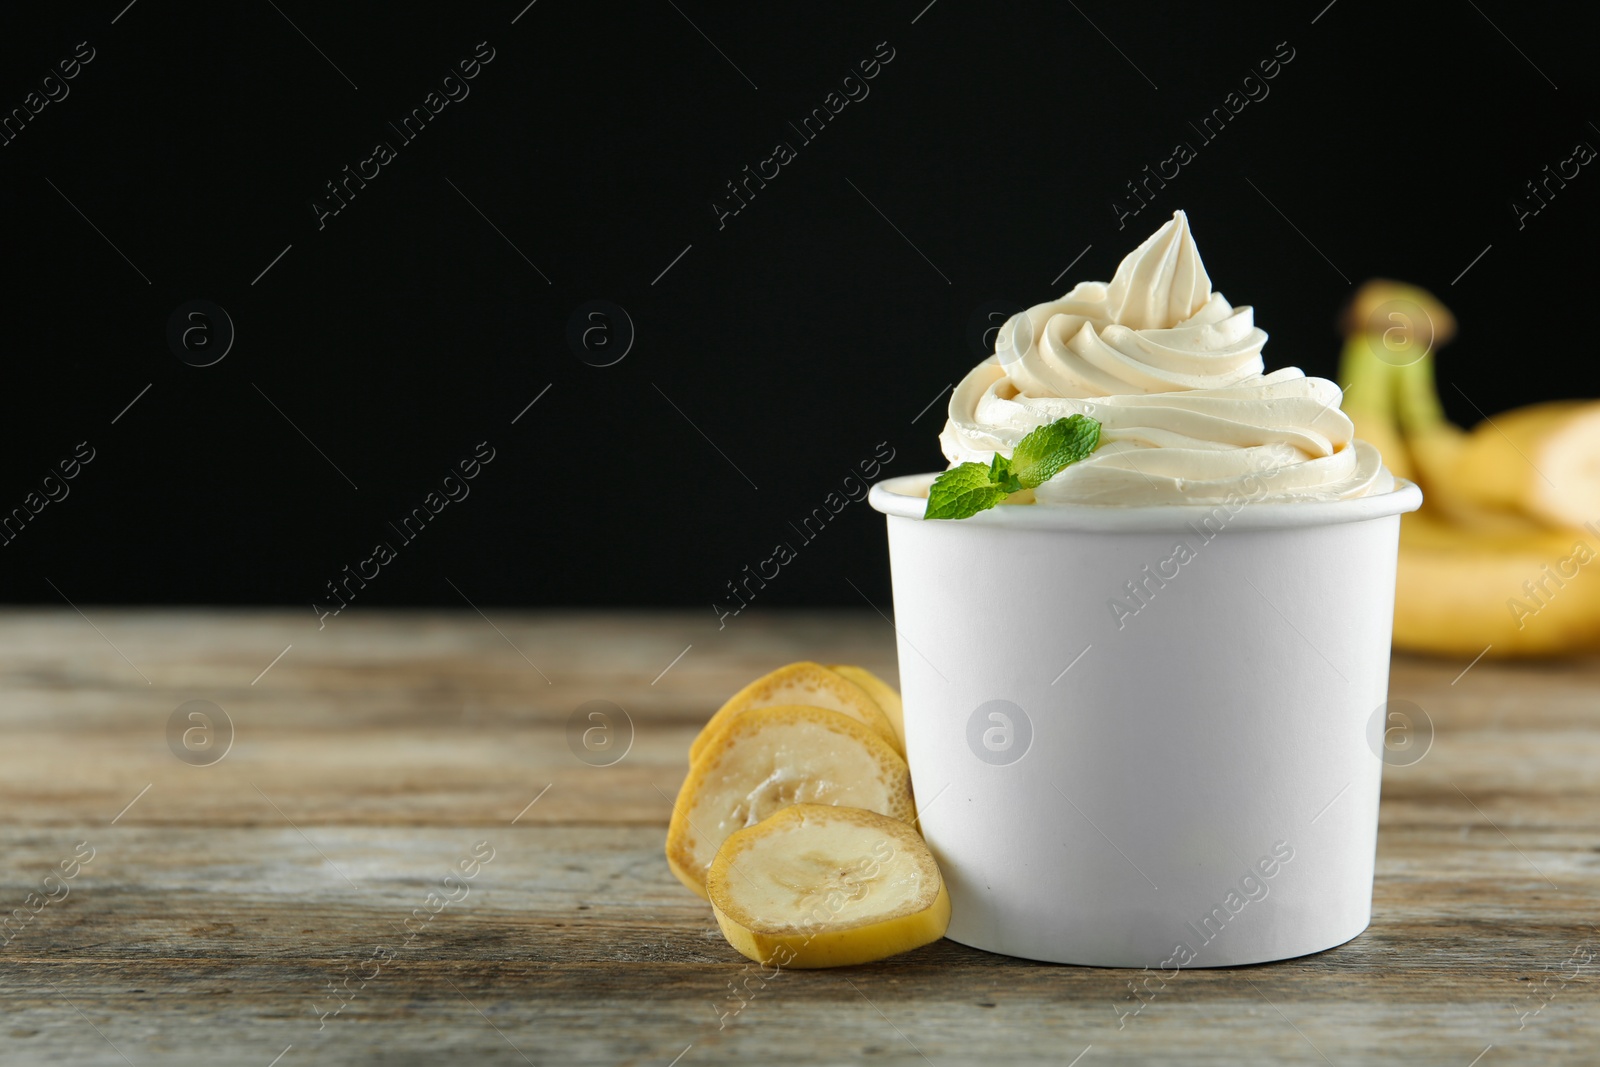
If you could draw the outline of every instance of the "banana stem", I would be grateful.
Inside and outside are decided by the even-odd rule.
[[[1359,332],[1349,336],[1342,353],[1339,368],[1339,379],[1345,394],[1342,406],[1347,413],[1354,414],[1358,413],[1386,421],[1391,420],[1395,413],[1395,367],[1377,356],[1371,339],[1367,334]]]
[[[1407,436],[1417,436],[1447,426],[1447,420],[1437,389],[1433,352],[1426,352],[1419,358],[1407,365],[1396,367],[1395,384],[1396,411],[1403,431]]]
[[[1377,448],[1390,472],[1399,477],[1410,478],[1415,473],[1409,449],[1398,428],[1395,408],[1397,368],[1387,358],[1388,349],[1379,349],[1380,340],[1364,332],[1358,332],[1348,337],[1341,359],[1340,377],[1344,390],[1343,410],[1352,421],[1358,438]]]

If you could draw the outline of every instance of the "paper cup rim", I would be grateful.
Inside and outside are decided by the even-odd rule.
[[[1221,503],[1165,504],[1122,507],[1118,506],[1051,503],[995,507],[949,525],[954,527],[975,526],[995,528],[1069,530],[1096,532],[1178,531],[1228,505]],[[1386,493],[1330,501],[1246,502],[1225,513],[1230,529],[1267,529],[1298,528],[1357,522],[1415,511],[1422,503],[1421,489],[1413,482],[1396,476],[1394,489]],[[940,472],[927,472],[886,479],[871,486],[868,503],[882,514],[922,521],[926,507],[926,492]]]

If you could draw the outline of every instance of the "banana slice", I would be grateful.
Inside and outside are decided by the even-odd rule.
[[[903,755],[899,739],[890,721],[864,688],[815,662],[803,661],[782,667],[756,680],[734,695],[712,717],[690,746],[690,763],[697,759],[709,740],[729,719],[750,709],[778,706],[805,705],[824,708],[841,713],[871,729]]]
[[[702,755],[693,762],[675,803],[666,844],[667,860],[679,879],[704,898],[706,872],[722,843],[735,831],[754,825],[782,808],[798,803],[857,806],[907,821],[915,817],[909,772],[905,763],[883,738],[841,713],[817,707],[794,706],[749,710],[731,719],[709,739]]]
[[[909,825],[866,810],[799,803],[729,837],[718,852],[707,877],[708,890],[720,928],[731,945],[751,960],[780,967],[815,968],[866,963],[916,948],[942,938],[950,920],[950,903],[936,862],[919,835]]]
[[[900,694],[877,675],[859,666],[840,664],[827,665],[829,669],[861,687],[881,709],[893,728],[899,741],[899,749],[903,754],[905,737],[903,706]]]

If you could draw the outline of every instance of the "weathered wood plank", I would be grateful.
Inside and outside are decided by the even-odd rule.
[[[770,666],[797,658],[858,661],[892,678],[893,631],[876,614],[745,615],[719,633],[712,615],[570,614],[347,613],[319,633],[308,612],[87,612],[103,636],[72,611],[0,615],[0,903],[19,908],[81,840],[96,849],[61,901],[44,906],[0,951],[0,1063],[266,1064],[291,1044],[281,1063],[633,1063],[706,1062],[1045,1063],[1139,1063],[1398,1062],[1465,1066],[1492,1044],[1480,1063],[1591,1063],[1600,1040],[1600,964],[1566,965],[1580,945],[1600,945],[1600,663],[1506,666],[1400,660],[1391,695],[1419,703],[1434,720],[1436,746],[1419,765],[1386,771],[1373,928],[1349,945],[1314,957],[1256,968],[1189,971],[1136,999],[1128,971],[1049,966],[989,955],[946,942],[871,967],[763,978],[719,938],[707,906],[677,885],[660,857],[664,827],[692,733],[724,696]],[[166,717],[189,698],[222,704],[238,728],[234,748],[213,767],[185,766],[166,748]],[[633,748],[614,767],[585,767],[566,746],[566,718],[590,698],[622,704],[635,724]],[[479,840],[496,850],[466,889],[426,924],[414,914]],[[336,1017],[326,984],[346,977],[359,989]],[[362,987],[376,945],[392,953]],[[288,643],[295,647],[251,684]]]
[[[416,1006],[451,994],[443,978],[477,984],[501,1013],[496,1025],[520,1027],[547,1047],[560,1037],[563,1062],[607,1062],[585,1043],[593,1027],[632,1027],[638,1001],[649,1001],[661,1027],[694,1030],[702,1013],[715,1025],[728,982],[750,974],[714,932],[707,908],[678,887],[659,861],[659,832],[644,828],[518,827],[459,831],[314,828],[305,840],[288,828],[82,828],[104,842],[66,901],[45,910],[37,932],[49,952],[28,950],[34,930],[19,935],[0,962],[18,985],[17,968],[38,967],[71,999],[89,999],[116,1015],[123,979],[176,989],[186,998],[211,999],[251,978],[256,1027],[294,1034],[295,988],[315,990],[366,958],[375,944],[394,947],[396,962],[342,1023],[401,1021]],[[1548,891],[1496,834],[1476,833],[1465,844],[1426,844],[1397,866],[1380,853],[1378,920],[1366,936],[1340,950],[1267,968],[1186,973],[1127,1025],[1143,1029],[1161,1014],[1191,1020],[1200,1005],[1231,1026],[1257,1026],[1238,975],[1246,975],[1278,1006],[1342,997],[1333,1048],[1366,1054],[1373,1048],[1339,1043],[1343,1027],[1390,1026],[1400,1015],[1438,1017],[1473,1003],[1478,1015],[1451,1024],[1462,1033],[1519,1035],[1517,1012],[1532,1010],[1519,985],[1600,932],[1574,917],[1592,911],[1592,894]],[[990,1002],[1068,1032],[1091,1032],[1132,1008],[1124,972],[1021,963],[947,944],[847,975],[899,1025],[938,1033],[951,1011]],[[786,1035],[796,1012],[818,1024],[852,1016],[856,990],[826,975],[784,975],[752,1003],[782,1014],[736,1018],[730,1025],[782,1026]],[[442,912],[410,945],[396,928],[479,834],[499,844],[466,899]],[[44,872],[74,843],[48,834],[12,832],[3,847],[28,874]],[[1563,885],[1583,876],[1588,838],[1570,833],[1541,844],[1540,863]],[[1531,1023],[1571,1028],[1558,1000]],[[856,1011],[854,1021],[865,1049],[875,1014]],[[770,1034],[764,1054],[782,1057],[782,1040]],[[755,1035],[741,1035],[737,1057],[747,1054]],[[1321,1046],[1313,1023],[1296,1022]],[[3,889],[19,897],[32,880]]]

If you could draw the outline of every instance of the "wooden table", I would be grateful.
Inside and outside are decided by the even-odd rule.
[[[678,886],[661,857],[664,830],[691,736],[721,698],[763,670],[789,660],[856,661],[893,678],[892,630],[877,614],[744,614],[719,632],[712,614],[345,613],[319,631],[311,612],[133,612],[90,608],[0,615],[0,800],[4,813],[0,900],[29,917],[0,952],[0,1064],[431,1064],[982,1063],[1398,1063],[1455,1067],[1600,1062],[1600,958],[1600,819],[1600,663],[1510,666],[1399,660],[1391,694],[1425,707],[1438,731],[1426,760],[1386,771],[1373,926],[1352,944],[1308,958],[1255,968],[1185,971],[1119,1029],[1132,972],[1032,964],[943,942],[875,966],[761,978],[721,940],[707,906]],[[588,700],[615,701],[633,721],[631,748],[611,767],[581,763],[567,743],[568,718]],[[220,705],[233,725],[231,749],[209,766],[181,762],[168,742],[169,719],[191,699]],[[175,747],[201,763],[216,756],[226,731],[215,721],[212,749],[201,732]]]

